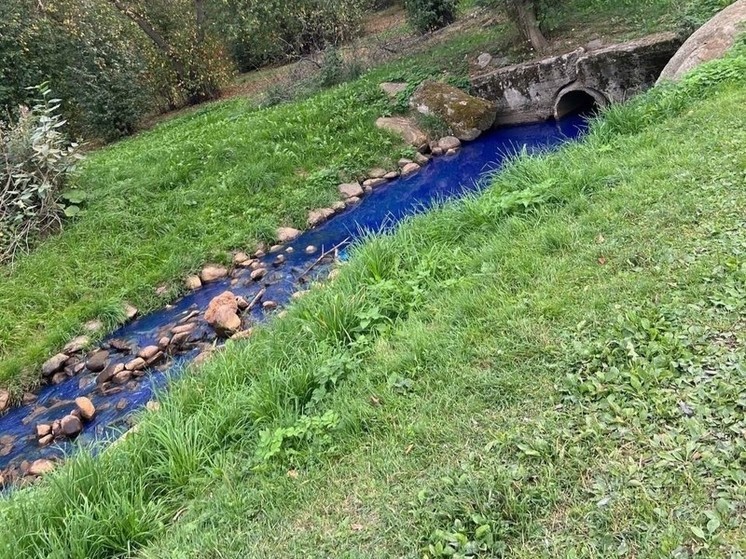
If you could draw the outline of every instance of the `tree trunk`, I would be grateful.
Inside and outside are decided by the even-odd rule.
[[[511,15],[517,24],[523,36],[530,42],[532,46],[537,52],[541,53],[547,50],[549,45],[540,28],[537,18],[535,0],[507,0]]]

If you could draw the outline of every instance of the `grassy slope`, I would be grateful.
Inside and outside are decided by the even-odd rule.
[[[38,381],[37,366],[81,330],[84,321],[101,317],[109,328],[122,321],[122,303],[127,300],[146,312],[172,299],[182,287],[179,280],[209,260],[225,260],[230,249],[251,249],[257,240],[272,238],[275,227],[282,224],[304,225],[306,210],[326,204],[335,197],[336,174],[355,175],[371,166],[397,160],[401,147],[373,127],[374,118],[388,110],[376,84],[391,79],[419,80],[444,71],[455,77],[464,76],[469,68],[464,58],[486,50],[496,54],[525,55],[513,30],[502,26],[469,30],[421,53],[374,70],[361,80],[303,101],[259,112],[243,99],[215,104],[159,126],[155,130],[95,153],[84,166],[78,183],[90,196],[87,212],[60,235],[46,241],[12,270],[0,268],[0,387],[10,386],[16,392]],[[618,3],[607,0],[573,0],[550,12],[548,24],[553,33],[576,46],[592,36],[617,37],[674,27],[691,6],[710,5],[702,0],[680,3],[669,0]],[[153,289],[163,283],[171,286],[169,293],[157,298]],[[613,14],[613,23],[607,27],[598,20],[598,13]]]
[[[81,454],[32,491],[20,492],[0,506],[0,552],[9,557],[110,557],[140,548],[143,557],[364,557],[437,556],[452,541],[484,549],[482,555],[524,557],[692,556],[725,557],[743,547],[744,479],[738,463],[744,452],[743,312],[746,307],[746,278],[743,271],[746,144],[744,115],[746,56],[737,65],[718,64],[696,74],[676,92],[659,92],[630,107],[614,109],[587,141],[554,155],[517,162],[484,195],[416,219],[392,236],[367,242],[331,285],[317,288],[250,341],[232,345],[195,375],[175,385],[159,412],[145,415],[137,433],[95,461]],[[713,91],[715,78],[730,82]]]

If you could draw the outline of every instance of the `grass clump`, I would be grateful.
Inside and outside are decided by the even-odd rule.
[[[746,284],[739,258],[744,241],[744,156],[746,145],[741,107],[746,100],[744,80],[727,78],[697,86],[697,76],[739,63],[739,53],[696,72],[665,96],[685,95],[685,103],[661,103],[657,91],[614,114],[619,123],[624,113],[639,125],[614,131],[601,119],[585,141],[554,154],[520,159],[503,172],[483,194],[413,219],[392,235],[368,240],[332,284],[318,287],[247,342],[231,344],[197,374],[175,384],[157,413],[145,415],[137,432],[97,458],[77,456],[35,488],[18,492],[0,504],[0,552],[12,557],[170,557],[363,556],[658,557],[731,557],[743,548],[743,476],[739,464],[744,424],[739,397],[746,389],[742,372]],[[639,111],[657,116],[638,122]]]

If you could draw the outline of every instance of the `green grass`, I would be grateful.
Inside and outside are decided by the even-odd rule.
[[[518,160],[485,193],[410,221],[391,236],[372,239],[359,249],[334,282],[317,287],[249,341],[232,344],[196,373],[175,384],[158,412],[144,415],[137,432],[96,459],[80,454],[34,488],[16,493],[0,504],[0,554],[9,557],[95,558],[102,557],[442,557],[473,550],[478,557],[735,557],[746,545],[744,537],[744,369],[746,150],[744,118],[746,56],[740,55],[704,67],[676,88],[661,88],[629,105],[612,109],[585,141],[554,154]]]

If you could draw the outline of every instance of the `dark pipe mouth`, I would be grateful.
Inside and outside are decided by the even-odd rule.
[[[583,90],[575,90],[564,93],[557,103],[555,111],[555,115],[557,119],[570,115],[577,115],[590,117],[598,113],[600,107],[596,98],[589,93]]]

